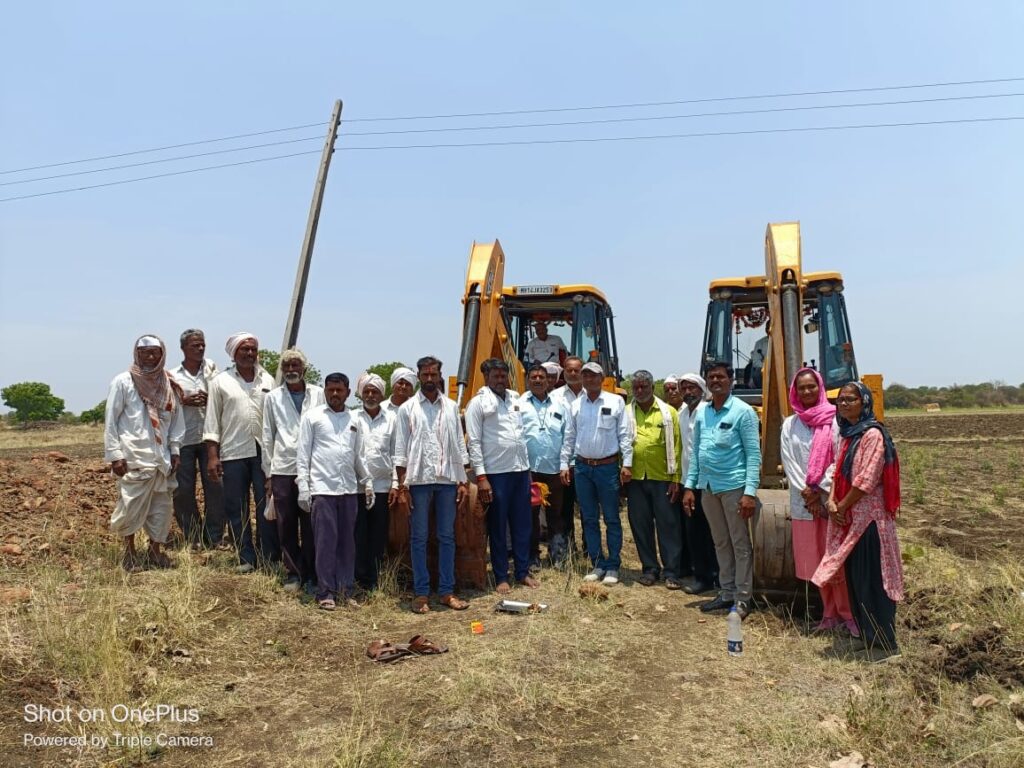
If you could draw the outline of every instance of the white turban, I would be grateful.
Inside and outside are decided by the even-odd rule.
[[[163,347],[163,344],[159,338],[153,335],[144,335],[137,340],[136,348],[157,347]]]
[[[668,385],[669,384],[675,384],[679,383],[679,379],[674,375],[670,375],[664,379],[664,384]]]
[[[685,373],[678,377],[679,382],[690,382],[699,386],[705,399],[708,397],[709,393],[705,380],[699,375],[695,373]]]
[[[380,394],[383,396],[386,390],[385,383],[382,377],[374,373],[365,372],[357,378],[356,387],[356,396],[362,399],[366,387],[373,387],[379,390]]]
[[[229,358],[233,360],[240,345],[246,340],[251,339],[256,342],[258,348],[258,341],[257,337],[250,333],[246,332],[239,332],[229,337],[225,345],[225,350]]]
[[[563,369],[561,366],[556,363],[550,361],[541,364],[543,368],[548,375],[552,375],[558,377],[562,373]]]
[[[405,367],[398,367],[392,372],[390,381],[393,388],[397,381],[403,380],[407,382],[412,386],[415,387],[417,383],[417,376],[415,372],[409,368]]]

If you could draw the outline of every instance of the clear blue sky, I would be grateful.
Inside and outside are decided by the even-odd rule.
[[[691,369],[697,364],[710,278],[758,272],[767,221],[802,220],[805,268],[844,271],[860,368],[909,385],[991,380],[1024,381],[1016,293],[1004,289],[1024,282],[1023,121],[873,130],[539,146],[336,153],[317,241],[300,342],[318,368],[355,374],[375,362],[437,354],[454,373],[461,325],[460,299],[469,244],[498,237],[508,255],[508,282],[590,282],[603,288],[614,306],[624,370],[647,367],[659,375]],[[661,4],[595,2],[490,4],[472,3],[40,3],[10,5],[0,35],[0,166],[1,170],[325,120],[335,98],[344,98],[346,118],[594,105],[1024,76],[1024,6],[1017,2]],[[280,344],[318,158],[311,156],[0,205],[0,384],[44,380],[77,412],[103,399],[110,379],[130,363],[130,344],[141,331],[161,333],[176,354],[176,335],[189,325],[205,328],[212,357],[224,365],[223,339],[244,328],[274,349]],[[393,143],[628,135],[1024,115],[1024,96],[979,101],[447,135],[346,138],[345,131],[380,129],[382,124],[343,124],[339,148]],[[0,188],[2,197],[230,161],[253,152]],[[787,105],[863,102],[971,93],[1024,93],[1022,82],[979,87],[789,99]],[[677,114],[779,104],[743,102],[640,110],[632,114]],[[626,115],[587,112],[521,117],[523,123]],[[315,142],[261,150],[265,155],[319,148]],[[318,128],[255,141],[322,134]],[[52,168],[38,176],[104,166]]]

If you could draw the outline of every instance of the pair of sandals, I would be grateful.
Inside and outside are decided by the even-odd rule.
[[[440,596],[439,600],[440,604],[445,606],[452,610],[460,611],[469,608],[469,603],[452,594]],[[429,597],[420,595],[414,598],[411,605],[412,612],[418,614],[425,614],[430,612]]]
[[[406,643],[393,643],[383,640],[372,641],[367,648],[367,655],[371,660],[381,663],[390,663],[411,656],[434,655],[448,652],[448,647],[437,644],[422,635],[415,635]]]
[[[646,587],[653,586],[659,578],[652,573],[646,572],[640,575],[637,580],[639,584]],[[665,578],[665,585],[668,590],[678,590],[682,589],[683,585],[681,581],[675,577],[671,576]]]

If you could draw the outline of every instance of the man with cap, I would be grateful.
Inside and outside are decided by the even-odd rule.
[[[759,485],[761,457],[758,418],[752,407],[731,394],[734,370],[728,360],[709,363],[705,371],[712,400],[698,409],[693,428],[692,447],[683,502],[684,510],[691,514],[696,510],[696,490],[702,491],[702,504],[715,544],[720,576],[721,590],[717,597],[700,607],[706,612],[735,607],[742,621],[750,611],[753,583],[753,562],[752,521],[758,510],[757,489]]]
[[[267,492],[273,498],[277,529],[285,572],[284,591],[297,592],[302,584],[315,582],[315,561],[314,538],[310,515],[298,505],[298,496],[296,456],[300,418],[305,411],[325,403],[323,388],[314,384],[307,384],[305,377],[308,361],[303,352],[296,348],[290,348],[281,355],[279,363],[283,383],[267,394],[263,406],[262,469],[267,479]]]
[[[368,507],[365,497],[360,497],[355,530],[356,561],[355,576],[357,584],[364,590],[371,591],[377,588],[380,570],[387,552],[389,525],[389,504],[393,503],[392,490],[397,497],[397,482],[393,461],[396,445],[395,419],[397,411],[384,409],[382,403],[386,389],[384,381],[378,374],[365,372],[356,381],[356,393],[363,407],[354,414],[363,433],[362,442],[364,464],[372,482],[375,503]]]
[[[110,522],[111,531],[124,538],[125,549],[122,564],[126,571],[133,572],[142,568],[136,551],[134,537],[139,530],[145,530],[149,540],[149,562],[158,567],[170,567],[171,562],[161,548],[166,541],[172,518],[172,495],[176,484],[175,473],[178,467],[185,426],[180,388],[164,367],[166,354],[163,342],[155,335],[144,335],[135,342],[133,349],[134,362],[130,369],[112,380],[106,403],[104,437],[104,453],[118,484],[118,498]]]
[[[217,372],[217,366],[212,360],[205,358],[205,337],[202,330],[192,328],[184,331],[179,338],[184,360],[170,373],[181,389],[185,428],[185,434],[181,450],[181,461],[176,475],[178,486],[174,493],[174,515],[185,538],[194,547],[202,545],[212,546],[220,543],[224,534],[225,523],[223,510],[222,485],[212,481],[208,473],[207,454],[202,437],[209,382]],[[201,520],[196,497],[197,464],[202,484],[204,500],[204,513]]]
[[[651,586],[663,575],[667,589],[680,589],[682,585],[678,571],[682,550],[682,522],[677,504],[679,493],[680,467],[680,436],[677,411],[654,394],[654,377],[648,370],[638,370],[631,376],[633,400],[626,408],[633,435],[633,477],[626,487],[629,521],[643,571],[638,580],[642,586]]]
[[[690,594],[699,594],[713,588],[718,580],[718,569],[714,541],[701,503],[702,492],[695,488],[693,509],[689,511],[683,509],[684,541],[692,575],[683,578],[683,590]],[[693,431],[699,408],[710,397],[704,379],[696,373],[686,373],[679,376],[678,387],[685,406],[679,412],[679,420],[682,449],[681,460],[681,477],[685,480],[689,470],[693,441]]]
[[[262,465],[263,413],[264,398],[275,386],[274,378],[258,364],[258,340],[252,333],[238,332],[228,339],[224,349],[234,364],[214,377],[210,382],[203,438],[207,446],[209,471],[212,478],[223,483],[225,512],[239,559],[238,573],[250,573],[255,569],[257,558],[253,543],[248,501],[250,488],[256,504],[257,541],[263,562],[275,562],[281,559],[280,546],[276,522],[264,518],[266,480]]]
[[[664,379],[663,385],[664,395],[664,400],[679,412],[683,405],[683,398],[679,386],[679,380],[675,375],[670,375]]]
[[[511,534],[515,581],[535,589],[541,585],[529,572],[532,529],[530,497],[530,467],[523,425],[523,413],[518,394],[507,388],[509,369],[508,364],[500,358],[489,358],[480,365],[486,383],[468,403],[465,413],[465,420],[469,458],[476,477],[479,499],[486,508],[492,570],[498,595],[509,593],[507,533]]]
[[[622,530],[618,504],[620,487],[632,479],[632,439],[623,399],[616,394],[602,390],[604,371],[597,362],[589,362],[582,367],[583,395],[574,401],[568,413],[560,461],[562,483],[568,485],[570,481],[570,463],[575,459],[575,480],[587,549],[593,568],[584,580],[616,585],[621,561]],[[604,555],[601,538],[600,521],[602,516],[605,522],[608,554]]]
[[[560,336],[549,336],[546,321],[539,320],[534,323],[535,335],[527,344],[526,353],[529,362],[537,362],[541,363],[550,362],[559,363],[561,355],[568,353]]]
[[[394,369],[390,377],[391,393],[390,397],[381,401],[381,407],[386,411],[396,410],[414,394],[417,383],[417,376],[416,372],[407,367],[401,366]]]

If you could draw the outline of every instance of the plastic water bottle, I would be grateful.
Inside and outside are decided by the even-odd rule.
[[[727,618],[727,646],[729,655],[734,656],[741,656],[743,653],[743,638],[742,621],[734,605],[730,611]]]

